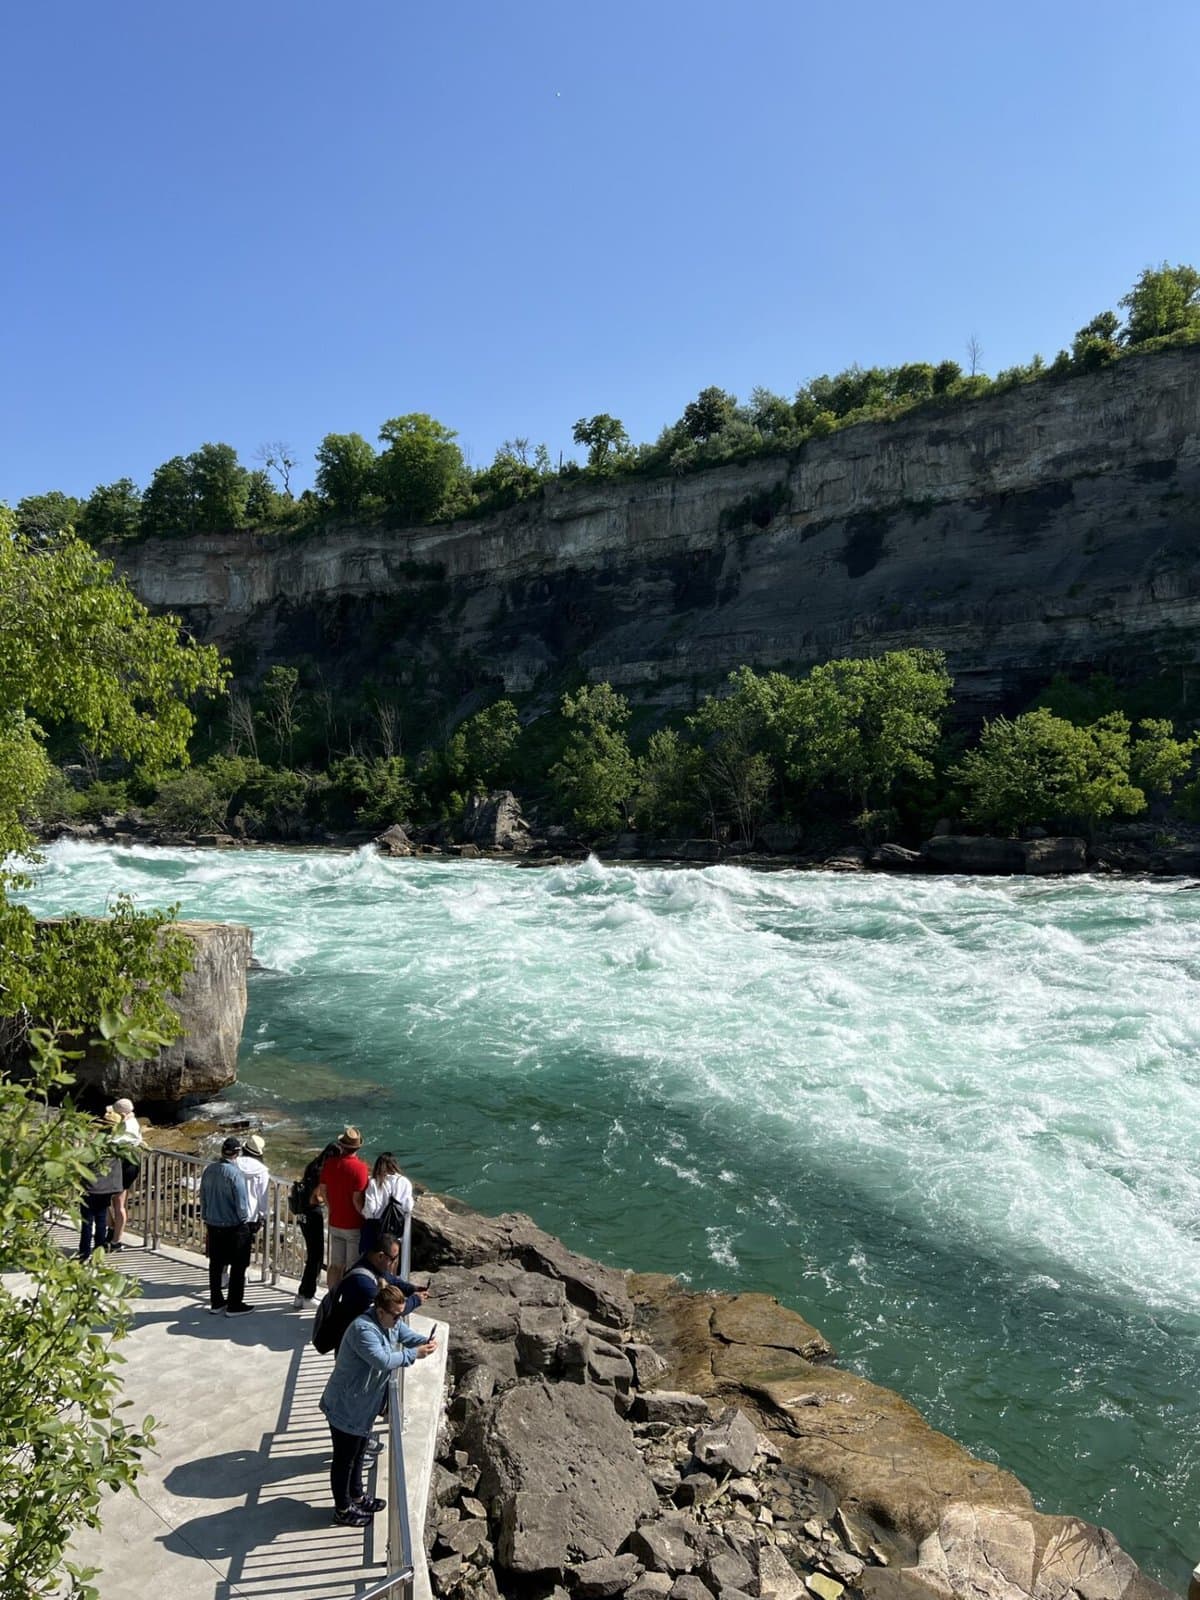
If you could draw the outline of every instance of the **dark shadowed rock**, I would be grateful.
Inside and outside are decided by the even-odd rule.
[[[470,1453],[481,1464],[480,1497],[491,1502],[499,1524],[498,1554],[502,1566],[523,1574],[560,1574],[573,1564],[615,1554],[639,1518],[656,1509],[657,1497],[628,1427],[618,1417],[609,1398],[588,1385],[521,1382],[492,1401],[468,1432]]]
[[[515,795],[510,790],[501,790],[482,796],[473,796],[468,799],[461,823],[462,841],[487,850],[501,850],[523,853],[529,849],[530,832]]]
[[[685,1573],[677,1577],[670,1591],[670,1600],[713,1600],[712,1592],[698,1575],[691,1573]]]
[[[380,854],[388,857],[402,858],[414,855],[414,845],[402,826],[397,823],[387,828],[374,842]]]
[[[731,1549],[718,1551],[706,1559],[701,1569],[702,1575],[709,1586],[718,1593],[730,1589],[749,1592],[754,1585],[755,1575],[750,1563]]]
[[[633,1312],[623,1273],[570,1251],[558,1240],[519,1214],[510,1214],[502,1218],[508,1229],[510,1253],[530,1271],[544,1274],[562,1281],[570,1301],[607,1326],[620,1329],[631,1325]]]
[[[1085,841],[1079,837],[1063,836],[1022,840],[1023,870],[1028,875],[1042,875],[1083,872],[1087,868],[1087,849]]]
[[[675,1574],[691,1572],[701,1562],[707,1541],[705,1531],[694,1519],[682,1514],[670,1514],[641,1524],[629,1537],[628,1547],[649,1570]]]
[[[907,848],[895,843],[884,843],[871,852],[870,864],[877,869],[896,872],[908,872],[924,870],[926,864],[920,851]]]
[[[947,834],[933,837],[922,844],[921,853],[926,862],[936,870],[967,874],[1015,874],[1024,872],[1025,857],[1022,840]]]

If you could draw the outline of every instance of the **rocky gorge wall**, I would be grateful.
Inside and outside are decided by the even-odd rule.
[[[918,645],[944,649],[964,700],[987,710],[1011,702],[1056,671],[1188,672],[1200,658],[1200,347],[1124,359],[1097,373],[1031,384],[974,403],[911,412],[898,421],[861,424],[782,455],[680,476],[552,483],[541,497],[486,519],[408,530],[348,527],[302,537],[236,534],[151,542],[119,551],[117,561],[145,602],[180,612],[201,636],[231,651],[239,670],[254,673],[279,660],[310,656],[343,682],[364,676],[456,700],[485,684],[516,693],[546,688],[573,671],[620,686],[636,701],[686,706],[735,666],[802,667],[830,657]]]

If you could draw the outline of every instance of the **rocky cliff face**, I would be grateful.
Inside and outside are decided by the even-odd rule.
[[[1027,386],[974,404],[846,430],[797,452],[676,478],[551,485],[543,498],[483,521],[404,531],[352,528],[302,539],[235,535],[152,542],[120,554],[120,563],[145,601],[181,612],[204,637],[222,643],[245,671],[300,654],[317,658],[335,675],[408,685],[452,699],[484,683],[527,692],[572,669],[620,686],[636,700],[683,706],[737,665],[802,667],[823,659],[919,644],[944,649],[965,699],[986,708],[1015,698],[1056,670],[1185,671],[1200,657],[1200,348],[1126,359],[1096,374]]]

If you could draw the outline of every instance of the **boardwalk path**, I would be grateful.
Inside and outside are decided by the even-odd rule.
[[[250,1282],[246,1295],[259,1309],[255,1315],[231,1320],[207,1313],[206,1263],[173,1249],[153,1254],[137,1249],[112,1258],[143,1284],[132,1333],[119,1347],[126,1360],[122,1378],[133,1418],[156,1417],[156,1448],[140,1481],[141,1499],[126,1491],[104,1498],[104,1529],[80,1536],[73,1554],[104,1569],[98,1583],[102,1600],[333,1600],[353,1596],[385,1574],[386,1513],[364,1532],[334,1528],[328,1478],[330,1433],[317,1404],[332,1363],[309,1345],[311,1313],[291,1310],[292,1293]],[[444,1381],[446,1328],[438,1326],[441,1354],[415,1364],[407,1374],[405,1438],[414,1539],[418,1545]],[[386,1454],[381,1457],[374,1492],[386,1496]],[[429,1593],[422,1562],[418,1561],[417,1600]],[[425,1332],[433,1324],[418,1315],[412,1325]]]

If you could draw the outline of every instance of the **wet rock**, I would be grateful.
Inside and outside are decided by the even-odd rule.
[[[399,858],[409,857],[414,854],[414,845],[402,826],[397,823],[392,825],[376,838],[374,842],[380,854],[388,857]]]
[[[907,848],[895,843],[884,843],[870,853],[870,865],[876,869],[895,872],[909,872],[925,870],[926,864],[920,851]]]
[[[743,1412],[735,1407],[728,1407],[714,1425],[699,1430],[692,1446],[695,1457],[701,1466],[711,1471],[730,1470],[740,1475],[751,1471],[757,1450],[757,1431]]]
[[[491,1401],[468,1435],[472,1457],[481,1463],[480,1496],[491,1503],[499,1525],[499,1557],[502,1564],[517,1573],[560,1573],[571,1563],[616,1553],[639,1518],[655,1510],[658,1498],[629,1432],[606,1397],[589,1386],[523,1381]]]

